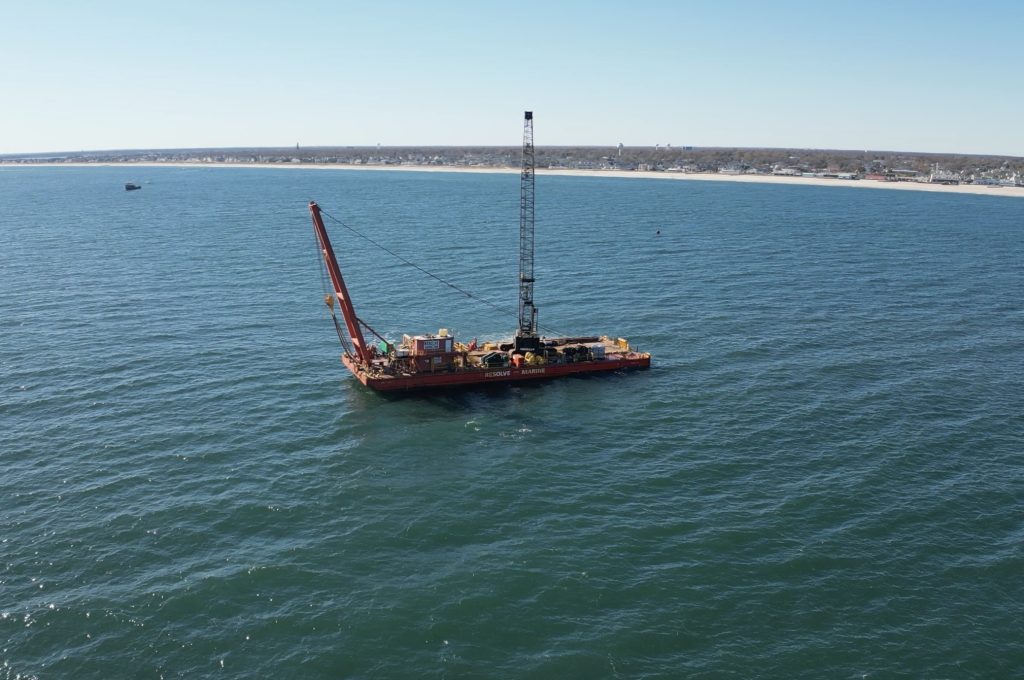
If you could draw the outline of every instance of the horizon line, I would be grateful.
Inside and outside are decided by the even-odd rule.
[[[195,151],[261,151],[356,149],[474,149],[482,148],[495,149],[517,149],[521,146],[517,144],[462,144],[456,145],[434,144],[353,144],[343,145],[249,146],[224,146],[146,147],[14,152],[0,152],[0,159],[18,157],[48,155],[74,155],[110,153],[176,152]],[[1024,159],[1024,155],[978,152],[920,151],[890,149],[864,149],[825,147],[783,146],[665,145],[622,145],[622,149],[658,149],[687,151],[710,150],[835,152],[849,153],[902,154],[933,156],[952,156]],[[538,144],[536,149],[618,149],[620,143],[610,144]]]

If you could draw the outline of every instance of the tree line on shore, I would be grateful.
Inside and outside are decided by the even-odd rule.
[[[615,147],[569,146],[537,146],[536,151],[537,167],[698,172],[769,172],[785,169],[794,172],[822,171],[864,174],[897,170],[913,171],[922,174],[937,171],[959,175],[1024,176],[1023,157],[886,151],[658,146],[640,147],[619,145]],[[371,165],[413,165],[515,167],[520,163],[520,148],[508,146],[447,147],[433,146],[383,147],[300,147],[259,148],[85,151],[48,154],[0,154],[0,163],[56,162],[182,162],[269,163],[313,163]]]

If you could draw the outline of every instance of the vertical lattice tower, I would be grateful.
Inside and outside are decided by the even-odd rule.
[[[537,312],[533,300],[534,268],[535,198],[535,170],[533,116],[531,110],[524,113],[524,125],[521,179],[520,216],[519,325],[516,338],[537,338]]]

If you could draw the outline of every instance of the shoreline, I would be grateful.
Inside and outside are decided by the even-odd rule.
[[[706,181],[836,187],[930,192],[953,194],[965,194],[1024,198],[1024,187],[1007,187],[963,184],[948,185],[913,182],[894,182],[863,179],[856,180],[769,175],[726,175],[715,173],[687,173],[642,171],[590,170],[537,168],[537,175],[580,177],[600,177],[630,179],[652,179],[673,181]],[[300,163],[282,163],[146,162],[130,163],[99,162],[95,163],[0,163],[0,170],[25,167],[115,167],[122,168],[143,167],[277,169],[379,171],[496,174],[519,174],[519,168],[471,166],[387,165],[359,165]]]

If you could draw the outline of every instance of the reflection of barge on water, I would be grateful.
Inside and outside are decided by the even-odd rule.
[[[649,367],[651,356],[632,348],[625,339],[600,336],[545,338],[538,334],[537,311],[533,303],[534,263],[534,183],[535,175],[532,112],[525,113],[522,171],[521,175],[519,327],[514,337],[500,343],[460,343],[444,329],[433,335],[404,336],[399,344],[391,343],[356,316],[317,204],[311,201],[309,207],[322,259],[333,288],[333,293],[325,296],[343,349],[342,362],[364,385],[379,391],[402,391],[475,386],[484,384],[543,380],[570,375],[588,374]],[[342,312],[345,328],[340,323],[335,312],[335,301]],[[367,333],[377,339],[369,344],[364,339]]]

